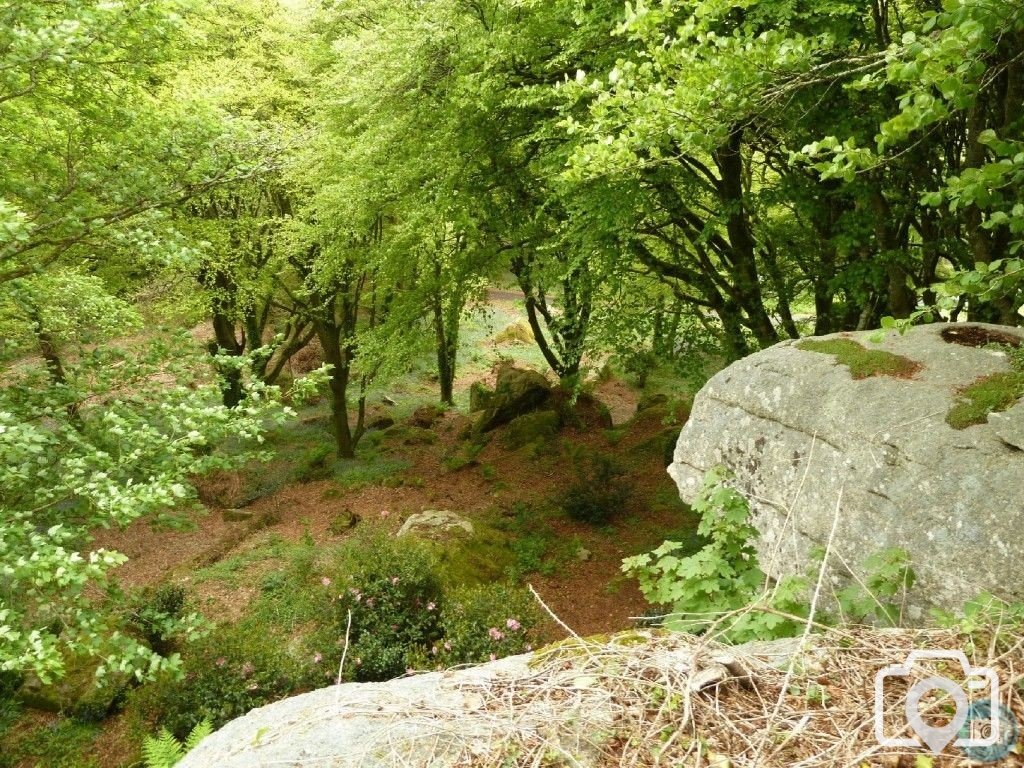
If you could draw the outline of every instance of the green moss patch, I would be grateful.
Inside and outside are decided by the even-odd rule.
[[[854,379],[863,379],[876,376],[890,376],[900,378],[912,378],[921,368],[920,364],[906,357],[881,350],[868,349],[852,339],[808,339],[800,342],[797,346],[801,350],[833,355],[838,362],[848,367]]]
[[[947,414],[946,422],[955,429],[964,429],[970,426],[985,423],[990,413],[1005,411],[1024,396],[1024,373],[1013,371],[988,375],[957,391],[957,401]]]

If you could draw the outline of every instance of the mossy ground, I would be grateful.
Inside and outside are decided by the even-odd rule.
[[[906,357],[881,350],[868,349],[852,339],[807,339],[797,344],[797,348],[806,351],[833,355],[838,362],[848,367],[854,379],[863,379],[878,376],[890,376],[900,378],[912,378],[920,369],[920,364]]]
[[[946,422],[955,429],[964,429],[970,426],[985,423],[990,413],[1005,411],[1024,396],[1024,373],[1014,371],[986,375],[957,392],[957,400],[946,416]]]

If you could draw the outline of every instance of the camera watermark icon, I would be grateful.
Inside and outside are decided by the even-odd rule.
[[[1007,708],[999,704],[999,682],[995,671],[986,667],[972,667],[963,651],[919,650],[910,653],[904,662],[883,668],[875,675],[875,701],[874,722],[876,739],[884,747],[918,747],[925,745],[934,754],[939,754],[951,744],[964,750],[970,758],[984,762],[995,761],[1007,756],[1015,744],[1018,731],[1016,721]],[[902,678],[909,682],[916,663],[924,660],[958,662],[964,679],[963,685],[943,676],[935,675],[919,680],[909,687],[905,703],[906,722],[914,736],[886,736],[884,717],[884,695],[887,681]],[[920,707],[923,699],[934,691],[944,692],[955,706],[955,712],[949,722],[941,726],[932,726],[921,716]],[[976,734],[973,726],[983,721],[988,724],[983,735]],[[979,693],[977,697],[969,697],[968,691]]]

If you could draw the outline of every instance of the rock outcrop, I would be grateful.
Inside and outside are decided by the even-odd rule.
[[[629,739],[615,737],[617,727],[636,737],[641,723],[657,735],[670,728],[684,725],[684,715],[677,707],[652,714],[652,702],[667,689],[677,691],[681,700],[704,690],[745,685],[759,670],[776,670],[797,652],[798,642],[782,641],[728,650],[691,636],[652,632],[631,632],[600,642],[569,642],[532,654],[516,656],[465,669],[426,673],[381,683],[351,683],[325,688],[255,709],[206,738],[178,764],[179,768],[254,768],[258,766],[316,766],[320,768],[390,768],[397,766],[444,768],[457,766],[503,764],[502,755],[515,759],[536,751],[538,756],[563,755],[569,765],[582,766],[608,765],[606,751],[622,748]],[[632,749],[647,749],[642,740]]]
[[[978,386],[1020,385],[1019,374],[1012,372],[1007,353],[982,345],[994,341],[1016,346],[1024,339],[1024,331],[996,326],[939,324],[914,328],[906,334],[889,333],[877,344],[866,333],[842,334],[802,341],[787,341],[735,363],[711,379],[696,398],[690,419],[679,436],[669,471],[686,502],[694,500],[706,470],[724,464],[751,503],[754,520],[760,532],[759,552],[763,567],[774,577],[807,567],[813,547],[824,547],[831,537],[836,579],[847,566],[855,572],[868,555],[887,548],[901,547],[909,551],[918,582],[910,596],[910,619],[918,618],[928,606],[954,609],[984,590],[1010,601],[1024,601],[1024,537],[1020,536],[1024,508],[1024,402],[1003,401],[1003,412],[970,416]]]
[[[475,430],[479,432],[487,432],[511,421],[517,417],[539,410],[546,406],[551,396],[551,386],[543,374],[532,370],[505,366],[498,371],[495,389],[491,391],[479,384],[472,386],[470,394],[470,410],[477,414],[474,422]]]

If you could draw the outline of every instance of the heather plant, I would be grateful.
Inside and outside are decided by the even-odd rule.
[[[348,575],[334,582],[337,588],[336,607],[336,627],[341,637],[348,631],[351,678],[360,681],[386,680],[402,674],[408,669],[407,655],[412,649],[431,645],[440,638],[440,608],[442,601],[442,588],[434,559],[425,548],[408,542],[397,545],[386,540],[379,540],[355,549],[346,564]],[[351,614],[351,628],[347,622]]]
[[[178,739],[185,739],[194,728],[205,720],[217,727],[258,707],[298,692],[307,686],[308,672],[301,663],[290,655],[280,638],[262,628],[244,622],[237,625],[224,625],[190,646],[181,666],[181,677],[167,674],[137,690],[132,698],[140,713],[151,721],[158,722]]]
[[[474,664],[531,651],[536,641],[541,618],[533,597],[523,588],[498,584],[457,589],[447,597],[441,617],[442,640],[432,645],[429,654],[434,663],[447,667],[459,664]]]

